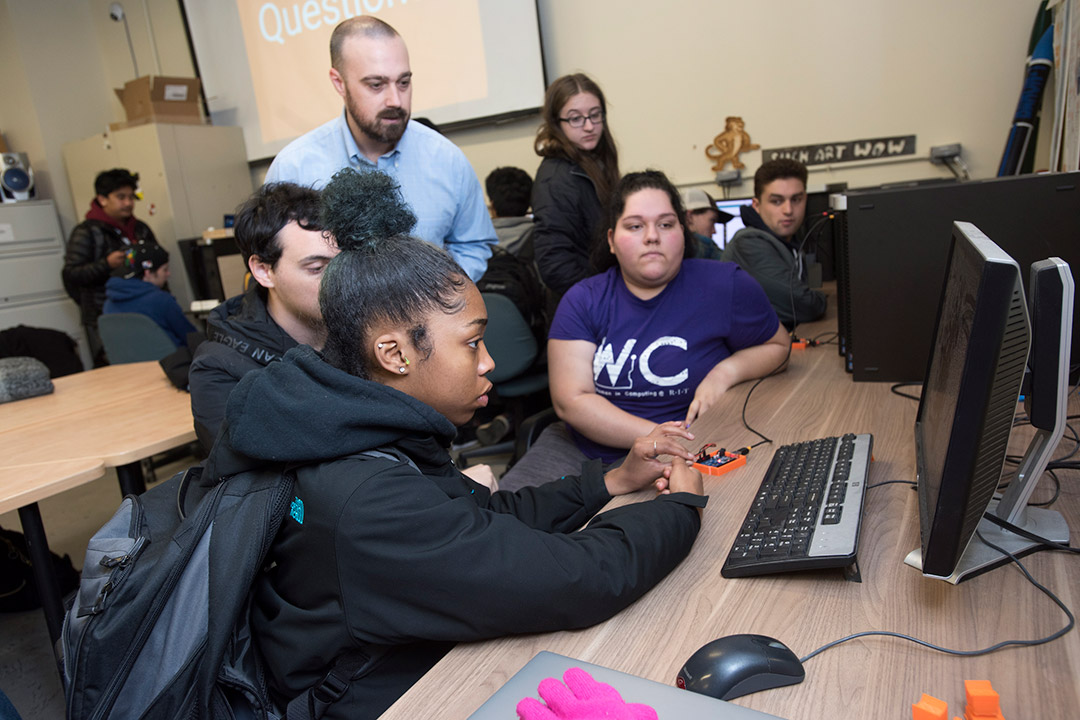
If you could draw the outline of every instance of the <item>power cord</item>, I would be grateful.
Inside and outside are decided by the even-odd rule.
[[[1017,565],[1030,583],[1050,598],[1068,617],[1068,622],[1065,627],[1045,637],[1034,640],[1006,640],[980,650],[958,650],[946,648],[904,634],[888,631],[866,631],[855,634],[830,642],[799,659],[803,663],[824,651],[844,642],[866,636],[885,636],[903,639],[943,653],[962,656],[978,656],[988,654],[1009,646],[1034,646],[1048,643],[1068,633],[1075,625],[1075,617],[1066,605],[1050,590],[1035,580],[1018,558],[1004,549],[996,546],[988,541],[977,530],[976,535],[979,540],[995,551],[999,552]],[[1060,548],[1074,552],[1078,549],[1063,546]]]

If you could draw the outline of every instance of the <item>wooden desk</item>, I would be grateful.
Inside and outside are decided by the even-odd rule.
[[[746,420],[775,441],[752,452],[746,466],[719,478],[705,478],[710,499],[699,538],[687,559],[667,578],[635,604],[608,621],[586,630],[514,637],[457,646],[384,715],[384,719],[429,717],[466,718],[540,650],[548,650],[670,684],[687,657],[709,640],[735,633],[759,633],[782,640],[800,657],[842,636],[866,630],[893,630],[956,649],[980,649],[1005,639],[1038,639],[1063,627],[1068,620],[1052,602],[1027,582],[1015,566],[1001,568],[956,586],[928,578],[902,563],[906,554],[919,545],[917,494],[909,485],[891,484],[869,489],[859,552],[863,583],[848,582],[835,570],[741,579],[722,579],[721,566],[770,461],[774,445],[847,432],[871,432],[875,438],[870,483],[915,479],[913,431],[917,402],[890,393],[888,384],[855,383],[844,373],[835,344],[793,351],[790,370],[761,384],[750,397]],[[1010,648],[987,656],[967,658],[945,655],[896,638],[872,637],[847,642],[807,661],[803,684],[744,696],[735,703],[794,720],[833,718],[905,718],[924,691],[950,703],[950,716],[962,715],[965,679],[988,679],[999,693],[1005,718],[1074,718],[1080,697],[1080,633],[1074,631],[1050,644],[1031,648]],[[694,429],[698,444],[708,441],[730,448],[756,442],[739,420],[749,383],[735,388]],[[1042,551],[1023,560],[1031,572],[1075,611],[1080,611],[1080,568],[1075,557]],[[1055,505],[1072,524],[1074,545],[1080,525],[1080,491],[1073,476],[1063,475],[1061,497]],[[810,337],[836,328],[825,321],[800,328],[800,335]],[[646,492],[614,503],[648,499]],[[1033,500],[1049,495],[1042,487]]]
[[[138,464],[141,459],[195,440],[189,395],[173,387],[155,361],[103,367],[54,380],[55,393],[0,405],[0,512],[18,508],[34,567],[36,580],[52,642],[58,640],[63,618],[62,603],[53,573],[37,571],[41,568],[51,568],[47,540],[36,502],[102,476],[106,467],[115,467],[123,494],[144,492],[146,487]]]
[[[136,463],[141,459],[195,440],[188,394],[172,386],[156,361],[104,367],[55,379],[52,394],[0,405],[0,464],[7,466],[90,458],[101,459],[106,467],[116,467],[123,492],[138,494],[146,489]]]

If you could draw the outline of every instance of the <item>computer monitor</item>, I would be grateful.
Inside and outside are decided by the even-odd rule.
[[[716,208],[723,213],[730,215],[731,219],[726,222],[717,224],[713,238],[719,247],[724,248],[727,242],[734,237],[735,233],[745,226],[741,217],[741,207],[752,204],[752,198],[744,198],[740,199],[727,199],[715,201]]]
[[[970,223],[956,222],[954,226],[926,375],[915,425],[915,436],[921,539],[921,546],[904,560],[928,575],[956,583],[968,575],[999,565],[1007,559],[975,538],[977,529],[993,543],[1020,554],[1037,546],[982,519],[987,509],[1027,525],[1032,532],[1056,541],[1068,541],[1068,530],[1056,512],[1057,520],[1026,508],[1026,502],[1052,448],[1050,438],[1056,433],[1058,440],[1064,424],[1063,409],[1050,424],[1057,426],[1034,453],[1043,459],[1030,462],[1027,478],[1014,480],[1018,487],[1012,494],[1024,500],[998,504],[993,498],[999,484],[1029,351],[1031,328],[1018,263]],[[1060,293],[1056,320],[1058,348],[1053,373],[1060,379],[1062,363],[1067,373],[1069,340],[1061,336],[1072,323],[1071,290]],[[1040,292],[1032,282],[1032,303],[1045,305],[1045,288]],[[1046,333],[1056,322],[1039,316],[1040,333]],[[1069,311],[1062,313],[1064,293],[1068,295]],[[1037,368],[1041,377],[1050,372],[1045,365]],[[1020,488],[1026,481],[1032,488]]]

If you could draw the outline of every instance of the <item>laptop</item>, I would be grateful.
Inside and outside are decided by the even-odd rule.
[[[649,680],[547,651],[541,651],[486,701],[468,720],[516,720],[516,705],[525,697],[541,699],[537,689],[542,680],[552,677],[562,681],[563,674],[569,667],[581,667],[597,681],[606,683],[617,689],[624,701],[648,705],[657,711],[659,717],[684,719],[705,718],[723,720],[781,720],[774,716],[658,682]]]

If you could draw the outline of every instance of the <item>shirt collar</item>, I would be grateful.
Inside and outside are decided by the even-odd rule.
[[[347,109],[343,109],[340,119],[340,131],[342,135],[342,139],[352,165],[365,165],[374,167],[378,164],[371,162],[360,150],[352,134],[347,119]],[[380,156],[380,158],[393,158],[407,143],[410,136],[409,127],[412,123],[411,118],[405,132],[395,147],[390,151]]]

